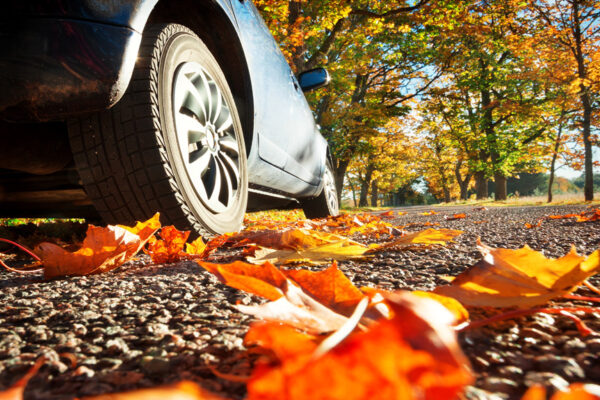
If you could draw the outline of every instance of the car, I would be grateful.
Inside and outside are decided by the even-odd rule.
[[[328,145],[319,131],[303,92],[327,85],[329,73],[320,67],[295,76],[252,1],[248,0],[33,0],[3,3],[0,24],[0,217],[101,217],[105,222],[124,224],[148,218],[159,210],[162,221],[205,237],[240,229],[246,211],[299,204],[309,219],[338,214],[338,202]]]

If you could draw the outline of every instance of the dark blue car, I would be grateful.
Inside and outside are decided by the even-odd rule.
[[[0,206],[0,216],[100,216],[108,223],[129,223],[147,218],[160,210],[163,221],[205,236],[239,229],[246,209],[264,209],[299,202],[308,217],[321,217],[338,213],[338,202],[326,142],[320,134],[303,92],[325,85],[329,78],[326,70],[318,69],[294,75],[251,0],[31,0],[3,3],[0,15]]]

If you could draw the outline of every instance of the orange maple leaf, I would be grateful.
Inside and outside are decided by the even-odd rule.
[[[578,255],[574,247],[567,255],[557,259],[548,259],[541,253],[533,250],[527,246],[517,250],[494,248],[483,245],[478,239],[478,247],[484,259],[455,278],[450,285],[436,288],[435,292],[447,296],[455,298],[463,304],[469,306],[509,307],[514,306],[523,308],[543,304],[551,299],[560,297],[571,292],[586,279],[600,271],[600,249],[594,252],[586,258]]]
[[[54,244],[45,242],[38,245],[33,251],[41,258],[44,269],[45,280],[63,276],[97,274],[115,269],[139,252],[156,231],[160,228],[159,216],[158,212],[154,217],[133,227],[114,226],[110,225],[105,228],[89,225],[86,235],[81,248],[75,252],[69,252]]]
[[[428,216],[439,214],[436,211],[432,210],[428,211],[430,212],[424,212],[419,215]]]
[[[302,283],[316,290],[316,281],[306,276],[301,276],[298,283],[286,276],[288,271],[282,271],[268,262],[261,265],[256,265],[239,262],[224,265],[208,263],[199,261],[198,264],[216,276],[224,283],[232,287],[272,300],[271,302],[260,305],[245,306],[240,304],[236,306],[240,311],[263,319],[284,322],[304,330],[316,333],[329,332],[337,329],[345,323],[347,318],[323,304],[302,289]],[[328,276],[335,275],[336,266],[331,266],[332,271],[321,276]],[[338,291],[337,296],[347,300],[348,296],[343,295]],[[322,286],[326,288],[330,282],[323,282]],[[334,293],[330,300],[335,301],[336,297]],[[342,280],[338,277],[338,282]]]
[[[183,250],[190,233],[189,231],[180,231],[173,226],[166,226],[161,229],[160,234],[162,241],[153,237],[149,240],[148,247],[145,251],[151,258],[153,262],[157,264],[172,263],[179,261],[186,256],[185,252]]]
[[[285,275],[296,283],[307,293],[312,297],[324,305],[343,315],[350,315],[358,304],[365,296],[359,289],[355,287],[349,279],[338,269],[337,262],[333,262],[329,268],[321,271],[299,270],[292,270],[282,271]]]
[[[249,400],[265,400],[285,398],[289,400],[326,398],[333,400],[361,400],[369,398],[436,399],[452,399],[473,379],[466,367],[467,363],[460,351],[451,328],[433,321],[435,317],[422,315],[431,311],[420,306],[430,300],[417,298],[407,294],[396,294],[388,299],[394,317],[389,320],[381,320],[369,327],[368,331],[355,333],[323,354],[319,353],[321,338],[299,333],[287,327],[271,323],[252,326],[244,341],[246,346],[260,346],[265,356],[253,372],[247,387]]]
[[[466,214],[464,213],[459,213],[457,214],[453,214],[453,216],[445,216],[444,219],[450,221],[455,220],[462,219],[466,218]]]

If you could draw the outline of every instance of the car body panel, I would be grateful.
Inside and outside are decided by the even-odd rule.
[[[314,186],[318,185],[320,177],[314,168],[307,168],[300,164],[301,158],[294,158],[302,154],[305,159],[312,159],[315,148],[313,144],[318,134],[310,109],[290,67],[254,5],[250,1],[232,2],[252,80],[255,114],[255,131],[258,135],[258,155],[263,160]],[[301,150],[295,149],[295,145],[310,146]]]

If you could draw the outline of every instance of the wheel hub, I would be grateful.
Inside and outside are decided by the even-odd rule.
[[[240,149],[230,110],[217,81],[200,64],[193,62],[181,63],[176,71],[173,84],[172,102],[178,148],[190,181],[197,195],[207,209],[216,213],[222,213],[235,206],[235,200],[241,183],[240,162]]]

